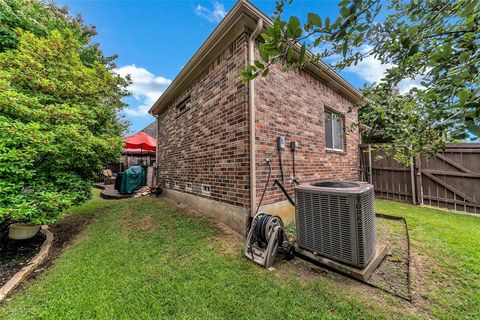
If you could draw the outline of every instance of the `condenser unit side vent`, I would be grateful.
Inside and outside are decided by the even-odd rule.
[[[357,219],[360,223],[357,224],[357,231],[359,248],[359,264],[365,265],[372,259],[375,254],[376,244],[375,221],[374,206],[373,202],[374,197],[373,190],[357,198],[357,203],[361,204],[356,206],[361,208],[357,214]]]

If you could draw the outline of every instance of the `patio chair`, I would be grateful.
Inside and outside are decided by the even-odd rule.
[[[104,178],[104,183],[105,185],[110,184],[114,184],[116,177],[112,172],[110,169],[106,169],[102,171],[102,175],[103,175],[105,179]]]

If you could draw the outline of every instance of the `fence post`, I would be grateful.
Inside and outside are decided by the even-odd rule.
[[[368,148],[369,162],[369,183],[372,184],[373,184],[373,174],[372,163],[372,159],[371,144],[368,144]]]
[[[415,176],[414,159],[412,158],[410,158],[410,173],[412,192],[412,202],[415,206],[417,204],[416,195],[417,189],[416,191],[415,184]]]
[[[365,182],[367,180],[366,167],[364,156],[365,151],[362,145],[360,143],[359,148],[359,152],[360,170],[360,180]]]
[[[423,197],[423,190],[422,175],[421,164],[421,160],[420,156],[416,156],[415,158],[416,176],[416,192],[417,196],[418,204],[424,204]]]

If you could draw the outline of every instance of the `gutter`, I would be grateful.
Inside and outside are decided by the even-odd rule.
[[[256,127],[255,120],[255,80],[250,80],[249,83],[248,99],[249,109],[249,141],[250,153],[249,151],[250,159],[250,216],[254,217],[256,213],[256,142],[255,131]],[[256,28],[250,36],[248,46],[249,44],[249,64],[254,64],[254,59],[255,41],[257,37],[263,29],[263,19],[258,19]]]

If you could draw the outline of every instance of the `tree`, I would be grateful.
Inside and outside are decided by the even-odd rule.
[[[391,154],[401,163],[405,165],[410,165],[411,159],[420,154],[429,154],[432,150],[432,145],[437,146],[453,141],[453,139],[448,132],[443,132],[436,129],[425,115],[425,110],[415,91],[403,94],[402,95],[396,87],[388,91],[376,85],[373,85],[369,87],[365,87],[362,91],[365,98],[359,106],[359,123],[368,126],[370,129],[362,133],[362,142],[369,143],[382,144],[380,146],[387,154]]]
[[[112,75],[116,66],[114,62],[118,55],[105,56],[100,49],[99,44],[92,41],[93,37],[97,34],[95,26],[87,26],[80,15],[73,17],[69,16],[68,7],[59,8],[54,2],[34,0],[0,0],[0,52],[10,49],[15,49],[19,42],[19,30],[30,32],[39,38],[46,37],[54,30],[63,35],[73,36],[79,44],[78,52],[82,62],[86,66],[92,67],[97,63],[102,64]],[[125,133],[129,126],[129,124],[122,115],[116,112],[116,117],[111,121],[110,126],[115,127],[119,134]],[[124,96],[128,93],[124,90],[129,83],[129,78],[127,78],[117,87],[111,87],[119,96]],[[120,109],[125,106],[122,102],[112,99],[103,101],[104,104],[112,104],[108,108],[113,108]]]
[[[0,52],[10,49],[16,48],[18,44],[18,36],[17,29],[28,31],[39,37],[46,37],[52,30],[56,30],[63,34],[65,32],[70,32],[82,45],[80,54],[85,64],[91,63],[95,60],[105,61],[113,59],[103,57],[103,53],[99,49],[97,44],[91,42],[91,38],[97,34],[95,27],[85,25],[81,16],[71,17],[68,14],[68,9],[58,7],[52,2],[47,2],[35,0],[0,0]]]
[[[384,97],[383,104],[390,102],[388,98],[402,79],[422,78],[421,87],[411,90],[417,105],[409,108],[415,111],[426,129],[437,132],[432,136],[439,137],[428,142],[420,128],[412,131],[408,127],[401,128],[395,127],[394,131],[404,130],[417,138],[412,140],[417,144],[415,151],[424,153],[441,149],[449,136],[454,139],[466,139],[470,133],[480,136],[480,88],[479,83],[480,49],[480,3],[475,0],[462,0],[408,1],[390,0],[386,6],[382,0],[344,0],[339,3],[339,17],[335,19],[327,17],[323,19],[316,13],[308,13],[306,22],[302,25],[298,17],[292,16],[286,21],[282,16],[287,1],[279,0],[274,14],[272,26],[267,26],[267,32],[262,34],[264,41],[259,47],[260,59],[243,71],[242,75],[246,81],[268,74],[270,65],[282,62],[287,72],[290,68],[299,68],[323,58],[337,56],[341,57],[334,67],[340,69],[356,64],[366,57],[372,56],[384,63],[392,64],[385,76],[373,91],[366,92],[370,98],[374,92],[377,100],[372,104],[378,104],[378,97]],[[391,124],[398,115],[394,112],[378,114]],[[403,134],[392,141],[404,146]],[[306,49],[315,49],[320,52],[314,56]],[[397,104],[401,113],[405,106]],[[413,96],[404,98],[407,102]],[[409,126],[413,123],[401,122]]]
[[[80,204],[90,197],[91,167],[118,160],[122,147],[122,135],[125,125],[117,112],[125,106],[121,99],[129,94],[125,89],[129,82],[113,72],[113,58],[105,58],[97,45],[90,45],[91,35],[79,34],[79,30],[87,30],[76,19],[71,20],[55,6],[33,1],[0,1],[0,5],[19,6],[36,14],[35,27],[15,28],[13,21],[6,29],[2,23],[0,62],[0,223],[8,223],[12,221],[30,221],[38,224],[52,222],[59,218],[62,211],[72,205]],[[31,32],[38,26],[45,26],[45,32]],[[14,28],[14,33],[5,33],[8,28]],[[3,20],[6,11],[1,11]],[[62,29],[49,29],[57,26]]]

